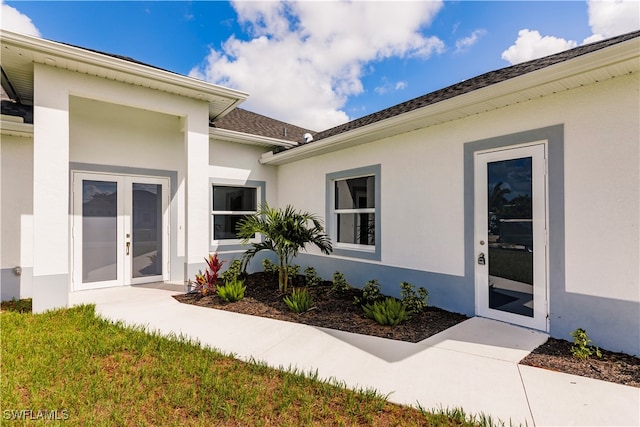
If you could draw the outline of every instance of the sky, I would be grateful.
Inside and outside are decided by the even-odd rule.
[[[19,1],[1,0],[1,28],[92,49],[126,56],[164,69],[250,93],[242,108],[315,131],[321,131],[487,72],[575,47],[587,43],[640,29],[640,0],[580,1],[308,1],[288,2],[266,1]]]

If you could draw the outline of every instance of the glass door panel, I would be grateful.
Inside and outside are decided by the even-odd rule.
[[[532,157],[487,162],[488,198],[487,202],[488,236],[488,252],[489,280],[488,295],[490,308],[526,316],[533,317],[533,228],[532,203]]]
[[[157,184],[139,183],[133,182],[132,187],[132,211],[131,215],[132,227],[131,245],[132,267],[132,278],[162,275],[163,258],[162,207],[162,185]]]
[[[118,237],[118,199],[117,182],[104,181],[82,180],[82,262],[82,282],[86,283],[116,280],[118,271],[117,261],[118,253],[117,249]]]

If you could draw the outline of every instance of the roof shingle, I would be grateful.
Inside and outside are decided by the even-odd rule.
[[[306,133],[314,134],[314,132],[294,125],[277,120],[239,108],[235,108],[223,117],[211,123],[211,126],[222,129],[283,140],[300,143],[304,141],[302,136]]]
[[[486,73],[399,104],[318,133],[314,135],[314,142],[377,122],[461,95],[529,73],[541,69],[626,41],[640,36],[640,30],[601,41],[589,44],[548,56]]]

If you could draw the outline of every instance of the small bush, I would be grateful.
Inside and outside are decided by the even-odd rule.
[[[366,304],[362,306],[364,312],[366,316],[373,319],[379,324],[389,326],[395,326],[402,322],[407,320],[409,316],[404,305],[399,300],[389,297],[381,301],[377,301],[372,304]]]
[[[2,311],[11,311],[21,313],[28,313],[32,312],[32,299],[30,298],[18,300],[14,298],[12,300],[2,301],[0,305]]]
[[[243,281],[236,278],[236,279],[226,282],[223,286],[218,286],[217,291],[218,296],[227,302],[233,303],[239,301],[244,298],[246,287]]]
[[[242,270],[242,263],[240,259],[236,259],[231,263],[226,271],[222,273],[221,277],[223,281],[228,282],[235,280],[240,279],[244,276],[244,272]]]
[[[297,277],[300,273],[300,266],[295,264],[294,265],[290,265],[288,271],[289,277],[292,279]]]
[[[332,289],[333,291],[344,292],[348,291],[350,288],[350,286],[346,281],[343,274],[337,271],[336,271],[333,276],[333,282]]]
[[[423,287],[418,288],[417,294],[414,286],[407,282],[401,282],[400,286],[401,288],[401,301],[411,315],[416,314],[423,311],[427,306],[428,291]]]
[[[278,273],[279,269],[278,265],[277,265],[267,258],[264,258],[262,262],[263,269],[265,273],[276,274]]]
[[[378,301],[382,300],[383,296],[381,292],[381,286],[379,282],[375,279],[367,282],[364,286],[362,290],[362,298],[355,297],[354,304],[359,305],[373,304]]]
[[[215,292],[217,283],[218,275],[221,268],[225,261],[224,260],[220,261],[217,252],[212,255],[210,254],[205,260],[207,267],[203,275],[202,271],[195,276],[195,287],[194,291],[201,294],[203,296]]]
[[[573,356],[579,359],[587,360],[591,356],[595,354],[598,358],[602,358],[602,354],[599,348],[591,345],[593,342],[588,336],[586,330],[579,328],[569,334],[574,338],[574,342],[570,350]]]
[[[311,296],[306,288],[294,288],[290,296],[285,296],[284,301],[289,308],[289,309],[298,314],[303,313],[307,311],[313,307],[313,300]]]
[[[307,286],[316,286],[320,284],[321,280],[322,279],[318,276],[317,272],[314,267],[310,266],[306,268],[304,272],[305,276],[305,281]]]

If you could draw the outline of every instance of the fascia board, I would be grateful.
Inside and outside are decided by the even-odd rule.
[[[275,154],[271,152],[264,153],[260,159],[261,164],[279,165],[326,153],[335,150],[373,141],[397,134],[406,132],[438,123],[437,117],[456,110],[467,109],[477,106],[478,112],[493,108],[484,104],[496,99],[589,72],[595,70],[626,62],[638,72],[639,65],[640,39],[636,38],[613,46],[538,70],[464,94],[355,129],[295,148],[295,149]],[[399,131],[393,133],[394,128]]]
[[[73,61],[106,69],[116,72],[152,80],[177,87],[190,92],[192,97],[203,100],[203,95],[208,95],[214,97],[223,97],[228,98],[236,104],[248,97],[248,93],[212,84],[193,78],[177,74],[167,71],[86,50],[35,37],[1,30],[2,43],[11,46],[32,51],[45,57],[49,57],[55,61],[55,57],[69,61]]]
[[[33,124],[25,123],[21,123],[4,120],[0,122],[0,131],[2,135],[16,136],[21,137],[33,137]]]
[[[290,141],[267,137],[240,132],[217,128],[210,128],[209,135],[213,138],[232,142],[262,146],[275,146],[288,148],[297,146],[298,144]]]

